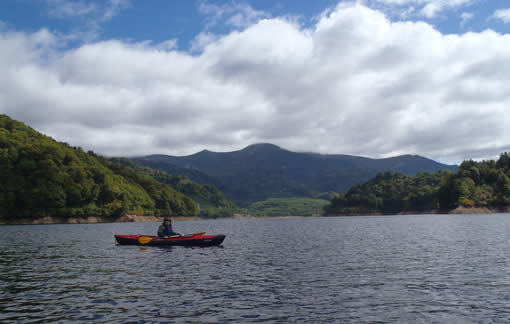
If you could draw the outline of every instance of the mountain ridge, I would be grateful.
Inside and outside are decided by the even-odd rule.
[[[242,206],[248,202],[252,202],[272,197],[287,197],[296,196],[313,197],[322,193],[333,192],[345,192],[353,185],[367,181],[378,173],[387,171],[398,172],[408,175],[415,175],[422,172],[431,172],[448,170],[457,172],[458,166],[443,164],[422,156],[409,154],[382,159],[378,159],[342,154],[325,154],[293,152],[269,143],[256,143],[236,151],[226,152],[214,152],[205,150],[186,156],[176,156],[157,154],[134,158],[138,163],[174,174],[185,174],[195,181],[202,183],[208,179],[224,192],[231,199]],[[201,175],[201,179],[190,176],[190,172],[195,172],[195,176]]]

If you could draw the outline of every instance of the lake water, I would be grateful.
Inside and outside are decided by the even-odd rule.
[[[201,221],[176,221],[174,225],[179,233],[207,232],[213,234],[227,234],[222,247],[196,248],[174,247],[170,248],[119,246],[115,244],[113,234],[151,234],[157,231],[158,223],[133,223],[65,225],[0,226],[0,323],[90,322],[137,323],[419,323],[494,323],[510,322],[510,214],[493,215],[451,215],[267,219],[236,219]]]

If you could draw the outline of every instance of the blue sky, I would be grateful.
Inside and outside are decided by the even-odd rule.
[[[322,13],[335,7],[340,1],[336,0],[292,1],[273,1],[269,0],[235,1],[200,0],[180,1],[156,0],[147,1],[125,0],[112,1],[74,0],[5,0],[0,3],[0,18],[5,28],[19,31],[34,32],[46,27],[49,31],[67,34],[78,33],[89,36],[66,45],[77,46],[82,42],[117,39],[133,42],[151,41],[157,43],[175,39],[180,50],[189,51],[193,39],[203,31],[207,31],[222,34],[241,28],[228,22],[231,17],[241,12],[243,7],[258,13],[255,19],[285,16],[296,18],[304,27],[312,25]],[[424,21],[431,24],[444,33],[480,32],[489,28],[501,33],[510,33],[510,13],[507,22],[493,15],[499,9],[510,8],[508,1],[502,0],[473,0],[435,1],[439,3],[459,2],[459,5],[446,5],[430,16],[420,12],[430,0],[368,0],[360,1],[370,7],[382,10],[396,21],[401,20]],[[113,9],[112,17],[104,18],[105,12]]]
[[[323,11],[336,5],[337,1],[327,0],[305,1],[284,1],[280,2],[267,0],[251,1],[199,1],[195,0],[185,1],[154,0],[148,1],[119,1],[115,2],[101,1],[59,0],[55,1],[35,0],[8,0],[0,2],[0,20],[7,24],[8,28],[30,32],[34,32],[42,28],[67,34],[79,32],[88,32],[95,33],[93,40],[118,39],[129,41],[145,41],[149,40],[157,43],[172,39],[178,40],[180,50],[189,50],[192,39],[204,30],[208,30],[220,33],[226,33],[240,26],[229,25],[226,20],[235,14],[236,7],[240,8],[246,6],[255,11],[263,12],[266,17],[274,16],[289,15],[300,17],[304,23],[308,23]],[[117,6],[115,15],[107,20],[102,18],[105,11],[111,6]],[[65,8],[68,3],[74,3],[74,13],[57,8]],[[215,17],[221,11],[227,8],[232,11],[221,17]]]
[[[258,142],[270,142],[292,150],[385,157],[401,154],[420,154],[446,163],[457,163],[465,159],[493,158],[510,149],[509,113],[510,97],[510,3],[502,0],[464,0],[258,1],[75,0],[5,0],[0,2],[0,71],[4,72],[0,84],[0,112],[22,121],[54,138],[107,155],[136,155],[156,153],[183,155],[203,150],[230,151]]]

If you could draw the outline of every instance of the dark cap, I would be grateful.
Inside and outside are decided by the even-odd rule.
[[[171,219],[169,217],[165,217],[164,220],[164,222],[167,221],[171,222]]]

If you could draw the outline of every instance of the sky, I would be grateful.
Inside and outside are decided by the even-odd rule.
[[[378,158],[407,154],[418,154],[445,163],[458,163],[466,159],[494,159],[510,148],[510,2],[506,0],[371,0],[357,1],[307,0],[197,1],[137,0],[1,0],[0,8],[0,113],[10,116],[59,141],[107,156],[139,156],[149,154],[188,155],[205,149],[213,151],[234,151],[255,143],[272,143],[293,151],[357,155]]]

